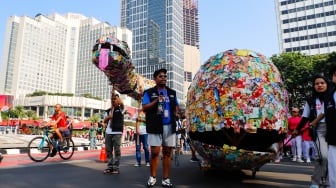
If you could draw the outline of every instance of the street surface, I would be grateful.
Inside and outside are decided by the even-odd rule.
[[[106,163],[99,161],[100,150],[76,151],[72,159],[67,161],[62,160],[57,154],[54,158],[49,158],[44,162],[37,163],[30,160],[26,154],[14,155],[6,155],[3,161],[0,165],[0,188],[25,188],[29,187],[40,188],[90,188],[95,187],[99,188],[106,187],[130,188],[145,187],[149,174],[149,167],[144,166],[138,167],[134,167],[135,160],[134,153],[135,149],[134,146],[122,148],[122,156],[119,175],[105,175],[101,172],[106,168]],[[263,166],[257,173],[255,178],[252,178],[250,170],[243,170],[240,172],[226,172],[219,169],[210,171],[201,171],[198,164],[189,162],[190,154],[179,156],[180,166],[172,165],[171,179],[176,188],[202,188],[209,187],[214,188],[218,187],[235,188],[244,188],[248,187],[259,188],[301,188],[308,187],[313,168],[313,166],[303,163],[295,163],[287,159],[280,163],[269,163]],[[162,170],[161,165],[158,171],[157,183],[156,187],[161,187]]]

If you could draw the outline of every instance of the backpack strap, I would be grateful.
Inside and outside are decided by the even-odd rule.
[[[307,101],[308,104],[310,109],[310,114],[309,121],[313,121],[317,116],[316,107],[316,99],[313,98],[309,98]]]

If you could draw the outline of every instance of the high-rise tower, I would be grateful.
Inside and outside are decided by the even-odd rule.
[[[199,34],[199,30],[198,7],[198,0],[183,0],[183,12],[184,34],[184,102],[186,102],[186,94],[194,76],[198,70],[200,66],[200,55]]]
[[[183,0],[183,15],[184,35],[184,44],[186,45],[198,47],[196,48],[199,49],[199,29],[198,10],[198,0]]]
[[[184,49],[183,10],[183,0],[121,0],[121,26],[124,26],[131,30],[133,34],[132,45],[132,60],[136,68],[136,71],[149,79],[153,79],[153,73],[155,70],[163,67],[168,70],[168,86],[176,90],[179,101],[183,101],[184,97]]]

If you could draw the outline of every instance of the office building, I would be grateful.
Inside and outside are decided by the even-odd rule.
[[[132,60],[136,68],[136,72],[137,72],[149,79],[153,79],[153,73],[156,69],[165,68],[168,70],[168,80],[167,85],[177,91],[177,96],[180,102],[184,100],[184,43],[183,0],[176,0],[172,1],[168,0],[121,0],[121,27],[125,27],[131,30],[133,34],[132,43]]]
[[[324,54],[336,51],[336,1],[332,0],[275,0],[275,3],[277,15],[279,42],[280,51],[285,52],[300,52],[307,55]]]
[[[200,56],[199,33],[198,7],[198,0],[183,0],[183,13],[184,35],[184,97],[183,102],[186,102],[186,97],[188,89],[191,83],[194,76],[200,68],[201,61]]]
[[[94,115],[98,115],[101,119],[105,114],[105,110],[109,108],[111,103],[109,99],[105,101],[87,98],[81,97],[57,96],[43,95],[45,96],[22,97],[15,99],[15,106],[23,106],[25,110],[31,110],[36,112],[37,117],[46,120],[54,114],[54,108],[55,104],[62,104],[62,111],[64,111],[67,116],[72,116],[79,120],[83,121],[86,120]]]
[[[118,39],[126,41],[131,46],[132,43],[131,39],[132,35],[129,29],[111,26],[109,23],[99,21],[93,18],[88,18],[80,14],[68,13],[63,15],[55,13],[50,15],[46,15],[38,14],[34,17],[22,16],[23,17],[14,16],[10,17],[7,22],[0,79],[0,93],[10,94],[16,97],[21,97],[36,91],[44,91],[54,93],[72,93],[78,96],[86,94],[104,99],[109,99],[111,91],[107,77],[91,63],[92,55],[92,48],[97,38],[104,36],[109,36],[113,35]]]
[[[99,22],[94,19],[89,19],[82,21],[79,33],[79,49],[77,69],[76,76],[76,87],[75,91],[77,96],[80,96],[84,94],[90,94],[99,97],[103,99],[110,99],[112,86],[111,88],[109,81],[103,72],[98,69],[91,63],[92,55],[92,49],[93,45],[98,38],[102,36],[113,36],[120,40],[127,42],[130,47],[132,46],[132,33],[129,29],[109,25],[109,23],[103,22]]]

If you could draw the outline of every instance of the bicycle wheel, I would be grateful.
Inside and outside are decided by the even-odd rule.
[[[60,157],[65,160],[66,160],[70,159],[73,155],[75,150],[75,146],[73,140],[70,138],[66,138],[66,146],[62,148],[60,148],[59,153]]]
[[[36,162],[41,162],[48,158],[49,155],[51,151],[49,146],[50,144],[48,140],[41,136],[42,137],[36,137],[31,140],[28,144],[28,155],[30,159]]]

